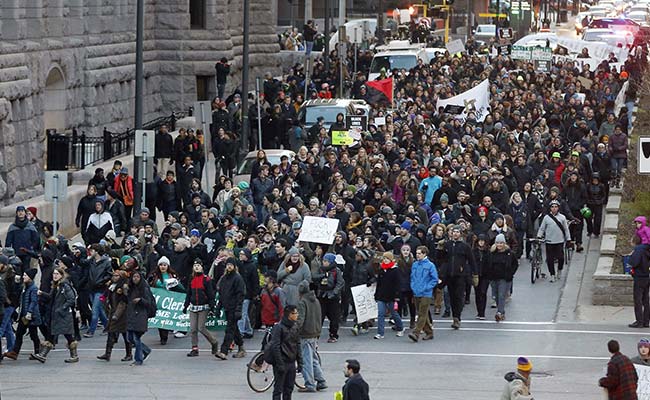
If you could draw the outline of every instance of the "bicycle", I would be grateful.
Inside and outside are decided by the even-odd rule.
[[[564,247],[564,256],[566,261],[566,265],[569,266],[570,262],[571,262],[572,256],[575,250],[575,245],[573,241],[567,241]]]
[[[545,275],[541,270],[543,263],[541,244],[543,241],[543,239],[531,238],[526,239],[531,243],[532,248],[531,269],[531,283],[535,284],[536,280],[540,278],[540,276],[544,279]]]
[[[247,381],[249,386],[254,392],[261,393],[265,392],[273,386],[275,379],[273,371],[273,365],[269,364],[264,361],[264,346],[270,342],[272,327],[266,329],[264,337],[262,341],[262,350],[255,354],[247,365]],[[295,386],[300,389],[304,389],[305,386],[301,371],[297,369],[295,382]],[[321,360],[320,354],[316,350],[316,357],[320,364]]]

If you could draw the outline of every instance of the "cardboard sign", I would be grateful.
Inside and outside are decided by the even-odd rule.
[[[348,129],[355,128],[360,128],[360,130],[365,131],[367,130],[367,116],[363,115],[361,116],[357,116],[349,115],[347,116],[346,117],[346,126]]]
[[[638,378],[637,387],[637,394],[638,400],[650,400],[650,367],[642,365],[635,364],[634,366],[636,370]]]
[[[386,118],[384,117],[375,117],[374,120],[375,125],[379,127],[380,126],[386,125]]]
[[[542,72],[546,73],[550,72],[551,65],[551,61],[537,60],[535,60],[535,68],[538,72]]]
[[[298,240],[302,242],[308,242],[326,244],[333,244],[339,224],[339,220],[321,217],[304,216],[302,227]]]
[[[374,318],[378,318],[378,307],[374,297],[376,289],[376,284],[369,287],[365,285],[360,285],[358,286],[351,287],[351,291],[355,305],[356,315],[358,323],[362,323]]]
[[[190,328],[189,313],[185,314],[182,312],[186,296],[185,294],[166,290],[158,288],[151,288],[152,293],[156,301],[157,310],[156,316],[148,320],[148,328],[158,328],[170,330],[176,330],[184,332],[189,332]],[[206,323],[206,327],[210,330],[224,330],[227,324],[223,310],[219,316],[208,316]]]
[[[353,144],[354,140],[349,136],[349,132],[347,131],[332,131],[332,144],[341,146],[342,145],[349,145]]]
[[[553,56],[551,48],[545,47],[536,47],[531,49],[531,59],[537,61],[551,61]]]
[[[452,55],[458,53],[464,52],[465,48],[463,43],[460,39],[456,39],[451,41],[446,44],[446,48],[448,52]]]

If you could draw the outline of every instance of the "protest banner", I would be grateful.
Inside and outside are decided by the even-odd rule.
[[[377,126],[381,126],[386,125],[386,118],[384,117],[375,117],[374,120],[375,125]]]
[[[463,43],[461,39],[457,39],[455,40],[450,41],[446,44],[446,48],[450,55],[455,55],[453,54],[464,52],[465,48]]]
[[[148,328],[156,328],[186,332],[190,331],[189,313],[185,314],[182,312],[186,295],[183,293],[173,292],[158,288],[152,288],[151,290],[156,302],[157,309],[156,316],[148,320]],[[226,325],[225,315],[222,311],[220,316],[209,316],[206,322],[206,327],[210,330],[220,330],[225,329]]]
[[[355,128],[360,128],[361,131],[366,131],[367,129],[367,123],[368,117],[364,115],[350,115],[346,116],[346,126],[348,129]]]
[[[376,285],[369,286],[365,285],[362,285],[351,287],[351,291],[353,298],[356,312],[357,322],[362,323],[378,316],[378,308],[374,296],[376,289]]]
[[[638,400],[650,400],[650,367],[642,365],[635,364],[635,366],[638,378],[637,387],[637,394]]]
[[[340,146],[345,145],[349,145],[353,144],[354,140],[354,139],[349,136],[349,132],[347,130],[345,131],[332,131],[332,145],[338,145]]]
[[[319,217],[305,216],[303,222],[300,234],[298,240],[302,242],[308,242],[326,244],[332,244],[334,240],[337,230],[338,232],[339,221],[338,219],[334,219]]]
[[[482,122],[488,114],[489,100],[490,96],[489,89],[489,81],[486,79],[475,87],[456,96],[446,99],[438,99],[436,106],[437,110],[441,107],[444,109],[448,104],[464,107],[464,111],[460,115],[460,119],[465,120],[469,111],[475,111],[477,121]]]

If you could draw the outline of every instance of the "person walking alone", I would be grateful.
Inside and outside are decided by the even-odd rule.
[[[190,352],[186,355],[189,357],[195,357],[199,355],[198,338],[199,331],[208,341],[211,345],[211,353],[215,355],[218,351],[218,344],[217,340],[207,329],[205,325],[209,311],[215,309],[215,291],[213,283],[209,277],[204,274],[202,262],[198,259],[194,261],[192,269],[193,273],[187,288],[186,298],[184,304],[183,313],[187,313],[189,309],[191,343],[192,347]]]
[[[342,400],[370,400],[369,393],[369,385],[363,378],[360,373],[360,363],[354,359],[345,360],[344,371],[344,375],[347,379],[342,389]]]
[[[233,356],[233,358],[241,358],[245,357],[246,353],[244,349],[242,337],[238,327],[238,321],[242,319],[242,309],[246,291],[246,285],[237,270],[237,261],[233,258],[226,259],[225,273],[218,282],[219,304],[218,309],[224,309],[227,324],[223,342],[222,341],[221,350],[214,355],[221,360],[226,360],[230,350],[230,346],[233,341],[238,347],[238,351]]]
[[[634,365],[628,357],[620,353],[620,344],[615,340],[610,340],[607,345],[609,351],[612,355],[610,360],[607,365],[607,375],[599,379],[599,385],[608,391],[609,400],[637,400],[637,388],[638,376]]]
[[[425,334],[424,340],[430,340],[434,338],[432,322],[430,315],[429,308],[433,299],[433,291],[438,283],[438,275],[436,267],[428,258],[428,248],[425,246],[417,246],[415,254],[416,260],[412,266],[410,280],[411,289],[412,289],[417,309],[417,320],[415,328],[409,335],[410,339],[416,343],[419,339],[419,335],[423,330]]]
[[[630,263],[632,267],[631,273],[633,277],[633,291],[634,305],[635,321],[627,326],[634,328],[650,327],[650,300],[649,296],[650,284],[650,245],[642,244],[640,236],[635,235],[631,238],[634,249],[630,257]]]

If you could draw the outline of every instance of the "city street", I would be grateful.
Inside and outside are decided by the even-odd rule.
[[[486,311],[487,321],[477,321],[474,303],[466,307],[461,331],[452,331],[449,319],[435,321],[435,340],[428,342],[412,343],[407,337],[397,338],[388,329],[384,341],[373,340],[371,334],[355,337],[349,331],[350,322],[340,333],[342,339],[336,344],[321,343],[320,350],[329,387],[328,391],[312,394],[294,394],[297,399],[332,399],[334,390],[339,390],[344,381],[342,366],[347,358],[358,358],[362,365],[362,374],[371,386],[371,399],[496,399],[504,386],[503,374],[514,369],[517,357],[523,355],[530,358],[534,366],[532,392],[536,399],[597,399],[602,393],[596,382],[604,372],[608,357],[606,342],[614,337],[620,341],[624,354],[635,355],[637,342],[645,332],[626,328],[622,324],[556,323],[555,318],[565,278],[554,284],[542,279],[532,286],[529,280],[529,264],[523,261],[516,278],[513,297],[506,309],[508,320],[498,325],[492,320],[494,309]],[[110,363],[100,362],[94,358],[103,352],[106,337],[97,335],[80,343],[80,363],[70,365],[62,363],[67,354],[61,345],[50,356],[45,365],[27,359],[31,344],[27,340],[19,361],[5,360],[1,365],[2,399],[43,398],[51,399],[86,398],[153,399],[201,399],[214,397],[228,399],[257,399],[270,398],[272,393],[256,394],[246,384],[246,364],[249,359],[220,361],[209,354],[205,340],[201,337],[202,354],[197,358],[185,357],[190,347],[190,338],[171,339],[166,347],[158,345],[157,332],[153,329],[144,338],[154,351],[143,367],[132,367],[118,360],[124,355],[121,339]],[[571,270],[577,273],[585,265],[584,253],[574,255]],[[250,357],[260,346],[261,332],[246,343]]]

